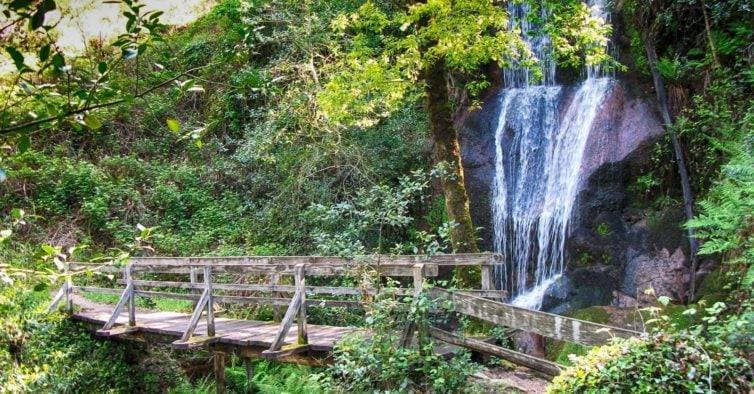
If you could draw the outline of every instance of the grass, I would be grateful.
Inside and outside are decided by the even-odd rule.
[[[193,301],[180,300],[158,297],[136,297],[136,306],[140,308],[151,309],[162,311],[187,312],[191,312],[193,309]],[[108,304],[114,304],[118,302],[120,295],[85,292],[83,294],[84,298],[93,302]]]

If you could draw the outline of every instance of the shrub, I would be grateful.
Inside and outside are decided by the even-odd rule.
[[[318,377],[326,390],[341,392],[418,392],[457,393],[466,391],[468,376],[477,371],[477,365],[471,362],[469,353],[464,351],[458,353],[450,360],[445,361],[444,357],[435,353],[435,343],[427,336],[427,329],[431,319],[429,311],[440,305],[424,293],[409,306],[391,294],[388,288],[373,304],[368,311],[366,321],[370,335],[354,334],[346,337],[335,346],[334,353],[335,363],[328,370],[329,376],[322,375]],[[400,346],[401,333],[409,323],[415,325],[417,334],[416,346]]]
[[[575,357],[574,365],[555,378],[547,392],[560,393],[587,392],[591,393],[626,392],[666,392],[670,393],[687,392],[747,392],[751,389],[753,375],[748,361],[721,341],[709,340],[684,332],[675,334],[657,334],[647,339],[617,340],[611,344],[593,349],[583,357]]]

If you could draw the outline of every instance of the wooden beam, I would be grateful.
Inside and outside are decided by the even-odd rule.
[[[268,359],[276,359],[294,356],[304,353],[308,352],[310,349],[310,345],[306,344],[291,344],[289,345],[283,346],[280,350],[274,351],[267,350],[262,352],[263,358]]]
[[[422,292],[424,284],[424,264],[419,263],[414,265],[412,268],[413,274],[413,282],[414,286],[412,303],[416,304]],[[406,325],[402,334],[400,342],[401,346],[406,347],[410,346],[416,326],[412,320],[409,320]]]
[[[214,307],[213,293],[212,284],[212,266],[205,266],[204,271],[205,291],[207,294],[207,336],[211,337],[215,335]]]
[[[205,289],[198,301],[189,321],[189,324],[186,330],[180,340],[180,342],[187,342],[192,336],[195,330],[202,313],[207,303],[208,299],[209,289]]]
[[[68,289],[68,282],[64,281],[48,307],[47,312],[50,313],[54,311],[62,299],[66,296]]]
[[[432,294],[452,300],[454,311],[478,318],[492,323],[542,335],[550,338],[567,341],[589,346],[594,345],[603,345],[615,336],[625,338],[640,336],[642,333],[622,328],[609,326],[539,311],[530,310],[503,303],[482,298],[460,292],[451,292],[443,289],[435,288]]]
[[[134,287],[132,275],[132,266],[129,262],[124,269],[124,276],[126,279],[126,283],[127,287],[131,289],[129,296],[128,303],[128,325],[132,327],[136,325],[136,313],[135,306]]]
[[[300,292],[296,292],[281,323],[281,327],[267,352],[274,352],[280,350],[287,334],[293,323],[294,318],[298,312],[302,299],[302,295]]]
[[[129,298],[133,296],[133,285],[127,286],[123,291],[121,296],[119,300],[116,304],[113,312],[107,323],[103,326],[102,330],[109,330],[113,327],[124,308],[129,299]]]
[[[138,327],[126,325],[127,326],[117,326],[106,330],[104,329],[96,330],[95,335],[103,337],[115,337],[135,333],[139,331]]]
[[[274,289],[280,287],[279,285],[280,279],[280,275],[276,273],[269,276],[270,284],[269,288]],[[277,305],[273,305],[273,321],[280,322],[282,317],[281,314],[281,308]],[[281,297],[281,292],[276,292],[272,294],[274,297],[279,298]],[[290,292],[295,292],[295,286],[290,286]],[[274,291],[276,290],[269,290]]]
[[[254,378],[252,358],[248,357],[243,357],[243,362],[246,374],[246,386],[245,388],[247,393],[253,393],[254,389],[253,378]]]
[[[301,299],[300,303],[297,324],[298,322],[298,328],[297,343],[300,345],[304,345],[308,343],[307,316],[306,291],[305,286],[305,264],[300,264],[296,266],[295,277],[295,285],[299,294],[301,294]]]
[[[214,370],[216,391],[217,394],[226,394],[225,369],[225,353],[220,351],[213,351]]]
[[[553,377],[559,375],[563,366],[549,361],[498,346],[482,341],[463,337],[440,329],[435,327],[430,327],[429,332],[430,336],[447,343],[467,348],[482,353],[499,357],[519,365],[522,365]]]

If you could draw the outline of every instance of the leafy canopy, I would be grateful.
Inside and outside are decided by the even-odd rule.
[[[389,114],[402,103],[420,97],[417,82],[422,81],[422,74],[437,66],[450,73],[474,96],[490,85],[479,71],[484,65],[495,64],[500,67],[529,67],[536,71],[538,61],[522,36],[520,28],[510,22],[507,10],[493,0],[427,0],[397,10],[371,1],[364,4],[355,13],[343,14],[333,20],[331,27],[341,34],[343,53],[338,53],[340,60],[334,67],[333,75],[317,98],[320,109],[331,122],[346,126],[370,126]],[[530,11],[529,18],[542,27],[540,33],[548,35],[553,43],[554,59],[566,65],[594,64],[610,62],[606,51],[607,36],[610,30],[603,19],[592,15],[588,7],[579,1],[553,2],[532,1],[525,4]]]

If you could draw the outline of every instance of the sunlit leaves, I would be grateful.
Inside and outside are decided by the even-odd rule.
[[[166,121],[167,126],[169,130],[175,133],[179,133],[181,129],[181,125],[179,120],[171,118],[168,118]]]

